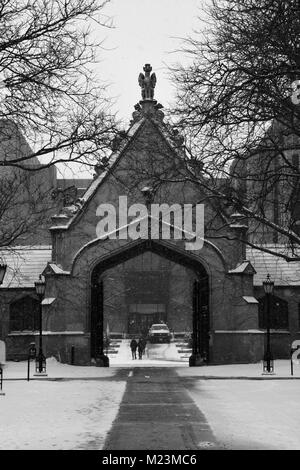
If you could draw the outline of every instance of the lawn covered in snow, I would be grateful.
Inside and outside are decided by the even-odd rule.
[[[258,449],[268,449],[293,450],[300,449],[300,380],[211,380],[197,380],[189,382],[188,387],[189,393],[206,417],[216,437],[221,444],[221,448],[228,449],[247,449],[251,450]]]
[[[126,385],[125,381],[106,378],[102,380],[74,380],[60,381],[38,380],[28,382],[24,381],[5,381],[3,389],[5,396],[0,396],[0,450],[37,449],[61,450],[78,449],[101,449],[104,443],[105,438],[118,411],[119,404],[122,398]]]
[[[116,364],[109,368],[74,366],[59,363],[53,358],[47,360],[47,378],[39,378],[33,377],[34,368],[33,362],[31,376],[36,380],[25,381],[27,368],[26,362],[15,363],[9,362],[5,365],[3,389],[5,396],[0,396],[0,449],[62,449],[102,449],[105,440],[118,411],[125,390],[126,382],[132,373],[127,370],[136,367],[162,367],[173,366],[197,405],[205,415],[221,447],[227,449],[300,449],[300,365],[295,365],[295,376],[291,378],[289,361],[275,361],[275,376],[262,376],[262,363],[192,367],[165,360],[156,360],[146,357],[142,360],[132,361],[130,356],[124,367]]]

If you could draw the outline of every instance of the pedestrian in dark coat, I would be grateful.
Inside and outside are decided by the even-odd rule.
[[[136,351],[138,344],[136,340],[134,339],[132,339],[130,343],[130,347],[132,352],[132,359],[136,359]]]
[[[145,344],[143,338],[140,338],[137,345],[139,357],[139,359],[142,359],[142,356],[144,352],[145,346]]]

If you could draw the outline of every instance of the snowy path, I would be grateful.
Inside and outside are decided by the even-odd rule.
[[[104,450],[168,450],[172,449],[185,450],[209,448],[218,448],[218,444],[204,415],[188,394],[174,368],[166,368],[134,368],[132,374],[128,380],[126,390],[116,419],[105,443]]]
[[[181,366],[188,367],[188,361],[180,358],[175,343],[152,344],[148,343],[142,360],[132,360],[130,345],[130,340],[123,340],[121,344],[117,355],[110,358],[110,366],[135,367],[151,367],[155,366],[159,367],[164,366]]]

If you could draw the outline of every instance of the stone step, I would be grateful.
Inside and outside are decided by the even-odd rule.
[[[109,335],[111,340],[120,340],[120,342],[123,338],[123,334],[121,333],[110,333]]]

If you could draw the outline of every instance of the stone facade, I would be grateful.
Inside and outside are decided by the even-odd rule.
[[[184,171],[181,164],[182,152],[180,146],[170,136],[160,114],[156,114],[155,101],[142,104],[139,116],[135,118],[125,140],[110,159],[110,168],[97,176],[81,200],[82,205],[71,215],[62,214],[53,219],[51,230],[53,239],[53,258],[44,272],[46,280],[46,297],[56,297],[47,327],[56,335],[50,343],[47,339],[47,355],[67,356],[68,349],[75,346],[78,363],[89,363],[91,356],[91,281],[94,270],[100,266],[104,285],[104,329],[109,325],[109,331],[124,334],[129,332],[128,320],[130,312],[138,304],[144,311],[151,302],[141,300],[137,294],[136,299],[126,300],[126,275],[135,271],[141,256],[147,257],[152,250],[143,247],[147,240],[122,239],[117,231],[109,238],[98,238],[95,231],[99,220],[96,214],[100,203],[109,203],[118,208],[119,196],[128,196],[128,205],[145,202],[142,190],[145,186],[155,186],[159,174],[160,182],[151,202],[161,204],[194,204],[205,197],[199,190],[186,182],[164,183],[161,176],[177,178]],[[192,331],[192,283],[199,265],[207,273],[208,279],[210,354],[210,361],[217,363],[261,360],[264,336],[258,332],[258,316],[256,303],[247,303],[243,297],[253,297],[253,272],[251,268],[242,273],[234,270],[243,263],[244,249],[237,241],[231,242],[224,238],[211,239],[207,233],[203,248],[197,251],[185,251],[185,240],[156,240],[156,246],[167,247],[169,268],[162,253],[153,255],[158,266],[152,270],[167,275],[167,299],[157,300],[152,303],[158,305],[164,304],[165,318],[173,332]],[[208,202],[205,206],[205,223],[215,218],[214,208]],[[214,228],[210,223],[210,230],[220,230],[221,221],[216,220]],[[239,230],[237,226],[227,231]],[[64,332],[63,341],[59,332]],[[111,267],[110,259],[115,259]]]
[[[205,198],[205,192],[191,184],[187,177],[181,138],[164,123],[163,114],[154,99],[140,101],[134,114],[130,129],[117,144],[108,164],[98,169],[96,177],[78,201],[52,218],[52,256],[43,272],[46,282],[45,299],[51,299],[51,304],[43,306],[44,353],[48,356],[54,355],[63,362],[71,362],[71,349],[75,350],[75,364],[90,365],[94,358],[93,342],[97,342],[97,295],[93,290],[95,281],[103,284],[103,330],[124,336],[136,331],[134,321],[148,327],[149,318],[166,321],[174,333],[191,332],[193,328],[193,287],[196,280],[203,286],[203,275],[207,281],[205,293],[207,314],[209,319],[209,363],[255,362],[262,359],[264,348],[264,331],[259,329],[257,296],[262,293],[253,283],[255,271],[246,256],[245,247],[235,238],[244,228],[237,223],[224,227],[211,202]],[[170,239],[151,240],[148,236],[134,240],[124,236],[132,228],[133,218],[118,214],[120,196],[127,196],[128,207],[134,204],[146,204],[144,187],[151,188],[152,204],[205,204],[205,229],[204,243],[201,249],[188,251],[185,244],[187,233],[183,231],[183,239],[173,238],[176,231],[174,220],[170,219],[171,233]],[[9,331],[9,307],[12,291],[1,292],[2,314],[2,337],[7,343],[8,358],[21,357],[31,341],[37,339],[37,335],[32,333],[15,334]],[[299,338],[298,301],[286,290],[281,294],[288,298],[291,306],[291,332],[276,332],[273,336],[275,357],[288,357],[291,339]],[[117,209],[117,227],[108,230],[109,236],[99,236],[97,229],[100,219],[97,211],[100,204],[110,204]],[[148,227],[158,221],[150,216],[146,219]],[[35,296],[33,289],[28,294]]]

